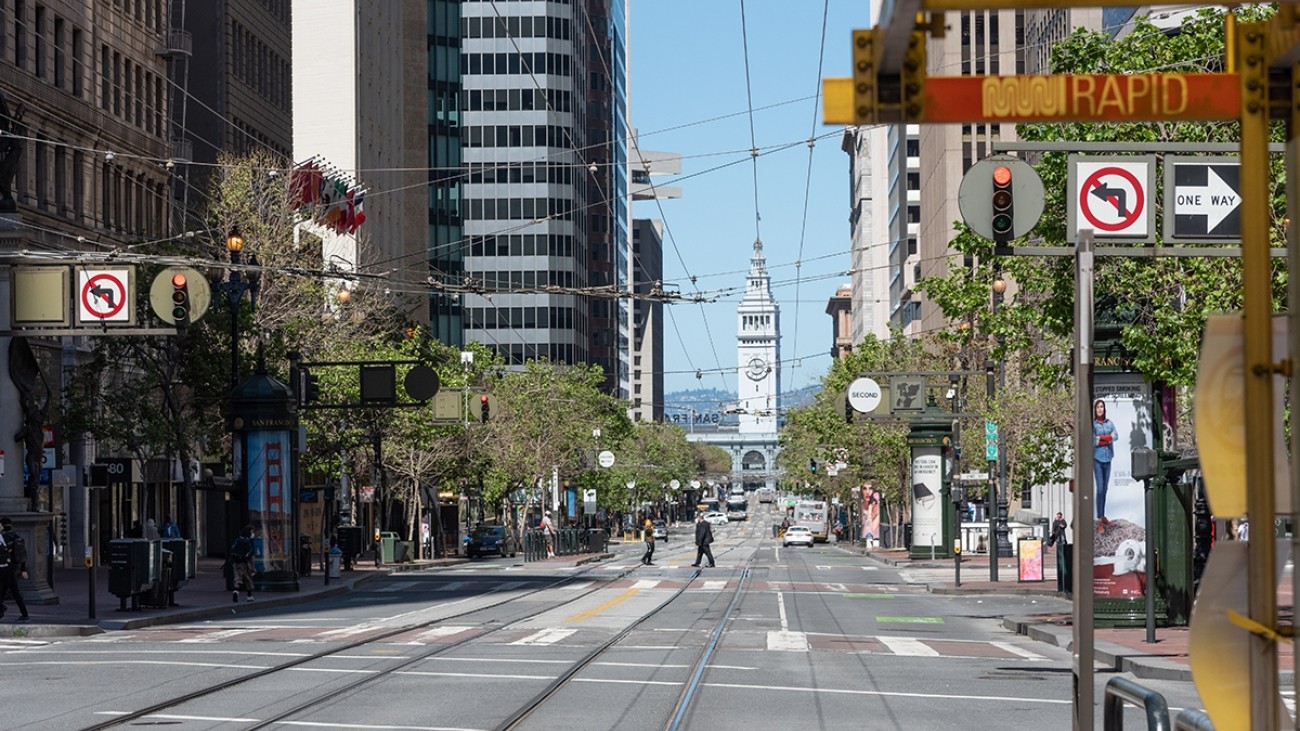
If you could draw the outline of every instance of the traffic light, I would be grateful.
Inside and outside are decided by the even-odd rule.
[[[172,317],[178,327],[183,327],[189,324],[190,318],[190,300],[187,277],[184,272],[176,272],[171,276],[172,295]]]
[[[854,410],[846,393],[843,403],[843,412],[846,425],[847,424],[854,424]]]
[[[319,376],[303,368],[302,374],[303,384],[303,403],[311,403],[319,400],[320,396]]]
[[[815,459],[811,458],[809,460],[809,468],[810,472],[815,473],[817,472],[817,464]]]
[[[480,420],[483,424],[489,421],[491,409],[491,396],[484,394],[480,396]]]
[[[904,58],[901,74],[902,111],[904,122],[919,122],[924,120],[924,98],[922,93],[926,76],[926,35],[924,31],[912,31],[909,41],[909,46]]]
[[[991,227],[995,244],[999,246],[1006,246],[1014,237],[1013,232],[1015,219],[1013,207],[1012,174],[1011,166],[1006,165],[998,165],[993,170],[992,177],[993,181],[992,196],[992,212]]]

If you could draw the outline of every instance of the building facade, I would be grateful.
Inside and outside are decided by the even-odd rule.
[[[604,369],[608,391],[627,398],[630,383],[631,307],[623,293],[628,291],[630,236],[627,115],[626,8],[622,2],[574,0],[546,4],[541,14],[527,3],[499,4],[468,0],[463,3],[461,63],[464,183],[462,213],[468,251],[464,258],[464,337],[495,348],[511,367],[538,358],[567,363],[596,363]]]

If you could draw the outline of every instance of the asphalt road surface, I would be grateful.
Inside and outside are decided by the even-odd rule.
[[[747,521],[715,529],[717,568],[691,568],[695,553],[687,526],[659,543],[655,566],[640,567],[640,544],[617,547],[614,560],[556,571],[509,559],[393,575],[364,585],[359,591],[307,605],[249,612],[246,604],[228,618],[78,638],[7,642],[0,647],[0,704],[5,728],[78,729],[163,725],[169,729],[332,728],[373,730],[606,729],[1046,729],[1070,728],[1071,657],[1065,650],[1012,634],[998,624],[1002,616],[1069,609],[1062,599],[1008,595],[956,596],[931,594],[905,570],[884,566],[831,544],[785,549],[771,538],[771,515],[765,505]],[[1165,695],[1173,709],[1200,706],[1191,683],[1139,681]],[[1145,727],[1136,708],[1125,715],[1127,728]],[[1099,694],[1110,675],[1097,676]]]

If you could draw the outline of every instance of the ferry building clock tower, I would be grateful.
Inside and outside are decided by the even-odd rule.
[[[761,240],[754,242],[744,298],[738,308],[737,347],[737,391],[739,414],[739,433],[744,434],[776,434],[778,427],[778,396],[780,392],[779,349],[779,309],[772,296]]]

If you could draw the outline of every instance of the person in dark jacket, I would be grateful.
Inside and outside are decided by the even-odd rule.
[[[247,602],[253,602],[253,582],[255,551],[255,545],[253,541],[254,529],[251,525],[246,525],[228,550],[227,559],[232,569],[235,587],[232,593],[232,599],[236,604],[239,600],[239,591],[241,587],[245,592]]]
[[[715,562],[710,546],[714,539],[710,523],[704,520],[703,516],[698,516],[695,531],[695,540],[697,547],[697,557],[691,566],[699,568],[701,559],[706,556],[709,560],[708,567],[715,567]]]
[[[1052,524],[1050,536],[1048,542],[1048,546],[1060,545],[1063,546],[1068,542],[1067,537],[1068,525],[1062,513],[1058,512]]]
[[[27,608],[18,588],[17,578],[27,579],[26,553],[23,541],[13,529],[11,520],[7,517],[0,519],[0,618],[6,611],[3,601],[11,594],[20,613],[19,622],[29,621]]]

